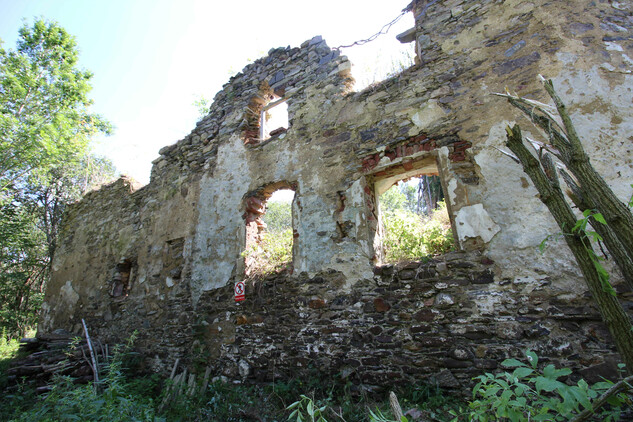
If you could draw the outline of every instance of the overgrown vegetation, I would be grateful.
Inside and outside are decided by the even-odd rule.
[[[259,243],[251,245],[244,251],[243,255],[251,259],[253,263],[249,267],[249,273],[252,277],[261,276],[274,273],[279,272],[286,268],[292,262],[292,251],[293,237],[292,228],[278,231],[268,231],[263,234]]]
[[[132,394],[134,382],[125,379],[124,370],[124,362],[130,355],[133,338],[123,347],[115,347],[112,359],[104,364],[104,375],[96,388],[91,384],[77,385],[71,377],[59,375],[55,377],[51,391],[44,398],[37,398],[25,383],[15,394],[6,395],[0,403],[0,415],[3,419],[17,422],[58,421],[157,421],[166,419],[156,417],[155,407],[151,392],[147,391],[142,394]]]
[[[19,345],[19,341],[16,339],[11,339],[7,338],[6,332],[4,329],[2,332],[2,337],[0,337],[0,389],[5,385],[6,381],[6,372],[10,364],[11,360],[17,356]]]
[[[566,378],[573,373],[569,368],[558,369],[550,363],[540,371],[538,365],[538,356],[529,349],[526,353],[527,363],[514,359],[506,359],[501,365],[507,368],[516,368],[512,371],[495,374],[487,373],[476,378],[478,382],[473,389],[473,399],[469,404],[469,410],[461,414],[470,420],[483,422],[492,421],[549,421],[586,420],[592,416],[599,416],[600,420],[611,421],[619,420],[623,409],[631,404],[631,397],[625,393],[631,388],[632,377],[622,380],[617,384],[607,381],[599,382],[591,386],[582,378],[574,386],[564,382],[560,378]],[[454,421],[460,420],[460,415],[456,410],[450,412],[456,417]]]
[[[382,399],[370,398],[362,394],[352,394],[352,384],[343,382],[339,379],[323,379],[316,370],[308,377],[267,384],[252,385],[224,383],[218,380],[210,384],[206,390],[192,395],[182,394],[168,406],[160,408],[164,395],[169,392],[168,383],[157,376],[139,376],[130,366],[134,364],[135,358],[129,343],[126,347],[117,348],[111,361],[104,367],[99,388],[95,389],[92,384],[76,385],[71,378],[60,376],[55,379],[52,390],[45,396],[38,397],[31,386],[25,383],[12,392],[0,394],[0,420],[19,421],[208,421],[238,422],[255,420],[265,422],[286,420],[292,411],[286,409],[303,393],[312,403],[324,408],[323,417],[331,421],[362,422],[370,420],[370,411],[388,414],[389,404],[386,398]],[[437,388],[424,385],[413,385],[397,392],[404,409],[415,408],[431,413],[447,415],[448,409],[456,408],[456,401],[446,396]],[[15,347],[11,345],[11,353],[4,345],[0,350],[0,354],[15,354]],[[6,385],[0,385],[1,392]],[[436,420],[448,420],[444,417]]]
[[[536,421],[591,420],[592,414],[608,421],[617,421],[631,404],[631,376],[614,384],[606,381],[589,386],[582,378],[572,385],[569,381],[573,375],[569,369],[539,364],[538,356],[530,350],[526,351],[527,363],[509,358],[500,364],[512,372],[487,373],[478,377],[470,401],[448,395],[435,385],[415,384],[394,390],[396,394],[369,397],[351,383],[337,378],[324,379],[316,370],[306,377],[267,384],[250,385],[226,383],[216,379],[205,391],[196,390],[196,394],[182,394],[168,406],[161,408],[164,396],[169,393],[169,383],[156,375],[140,376],[132,367],[138,362],[131,348],[132,338],[125,347],[116,347],[111,359],[103,365],[102,376],[97,389],[91,384],[78,385],[69,377],[59,376],[54,379],[53,388],[46,396],[37,396],[33,388],[26,383],[9,393],[0,394],[0,420],[15,421],[207,421],[239,422],[255,420],[265,422],[288,420],[318,422],[407,422],[416,420],[466,422],[509,421]],[[0,356],[15,356],[17,342],[0,342]],[[0,391],[7,386],[0,383]]]
[[[287,268],[292,261],[293,232],[292,225],[292,206],[290,202],[278,200],[268,200],[266,205],[267,209],[264,215],[263,220],[266,225],[266,229],[264,233],[260,235],[260,242],[249,246],[242,254],[248,261],[252,263],[249,267],[249,273],[251,277],[256,277],[279,272]]]
[[[421,401],[415,396],[402,395],[400,401],[393,392],[390,396],[389,404],[367,409],[361,420],[372,422],[407,422],[414,420],[464,422],[482,422],[505,421],[518,422],[541,421],[582,421],[591,420],[618,421],[632,404],[631,392],[633,376],[625,378],[616,383],[604,380],[591,386],[581,378],[574,386],[567,378],[573,373],[569,368],[558,369],[551,363],[540,369],[538,356],[529,349],[526,353],[527,363],[514,359],[507,359],[501,364],[513,372],[487,373],[476,378],[477,382],[472,391],[472,399],[465,406],[456,400],[447,399],[439,390]],[[334,410],[328,401],[316,400],[302,393],[298,399],[286,408],[292,412],[288,417],[289,421],[325,422],[349,420]]]
[[[39,19],[30,26],[26,24],[20,29],[16,50],[6,50],[0,47],[0,329],[5,329],[9,337],[20,337],[30,327],[34,325],[48,275],[52,255],[55,250],[61,216],[67,204],[76,200],[93,187],[113,178],[114,168],[108,160],[93,156],[90,151],[90,139],[97,133],[108,133],[111,129],[108,122],[90,111],[91,101],[88,97],[92,73],[78,68],[78,51],[75,39],[56,23]]]
[[[403,183],[393,187],[380,196],[381,218],[384,234],[382,239],[386,262],[396,262],[419,259],[429,256],[446,253],[454,247],[454,242],[449,218],[445,202],[441,201],[442,196],[439,184],[439,178],[435,179],[428,177],[419,179],[418,189],[411,184]]]

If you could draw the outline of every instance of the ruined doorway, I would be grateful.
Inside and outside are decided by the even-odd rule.
[[[420,260],[427,257],[448,252],[455,247],[455,235],[450,204],[444,194],[446,187],[435,156],[426,156],[411,160],[407,160],[380,170],[371,176],[375,206],[375,228],[374,243],[375,261],[378,265],[398,262]]]
[[[246,196],[244,217],[246,223],[244,248],[242,254],[244,261],[244,275],[249,279],[287,270],[292,271],[293,265],[295,232],[294,227],[294,207],[295,189],[292,184],[285,182],[280,182],[269,185]]]

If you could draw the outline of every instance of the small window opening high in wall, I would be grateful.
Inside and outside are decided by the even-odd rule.
[[[434,163],[429,166],[423,166],[419,169],[400,173],[394,168],[390,177],[376,180],[375,185],[378,202],[378,224],[376,236],[376,245],[380,264],[424,259],[426,257],[446,253],[454,248],[454,241],[449,214],[437,169]]]
[[[263,141],[275,136],[280,135],[286,132],[289,126],[288,109],[288,105],[286,99],[271,95],[270,102],[265,106],[262,109],[260,121],[260,139]]]
[[[128,294],[131,288],[131,284],[133,277],[132,267],[132,262],[126,259],[116,264],[113,276],[110,282],[110,295],[116,299],[124,299]]]
[[[272,185],[246,199],[246,210],[245,214],[246,226],[246,233],[245,248],[242,254],[244,258],[245,272],[245,277],[254,278],[286,270],[292,270],[294,233],[293,226],[293,204],[295,192],[289,184],[282,183]]]

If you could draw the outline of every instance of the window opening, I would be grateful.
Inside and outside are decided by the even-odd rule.
[[[260,120],[260,138],[262,141],[286,132],[289,126],[288,111],[288,106],[286,98],[280,98],[274,95],[271,95],[271,101],[266,105],[262,109]]]
[[[376,236],[377,256],[380,264],[416,260],[426,257],[446,253],[454,248],[454,239],[451,227],[451,223],[440,180],[436,167],[427,165],[426,168],[399,173],[395,170],[388,178],[380,179],[375,182],[375,188],[378,201],[378,224]]]
[[[131,288],[132,268],[131,262],[127,260],[123,260],[123,261],[117,264],[115,270],[114,276],[112,280],[112,285],[110,293],[112,297],[117,298],[126,298]]]
[[[243,253],[246,277],[253,278],[264,276],[268,274],[280,272],[284,270],[292,270],[293,252],[293,241],[295,234],[293,228],[293,203],[295,194],[294,190],[285,185],[280,187],[274,185],[251,197],[246,200],[246,236],[245,249]]]

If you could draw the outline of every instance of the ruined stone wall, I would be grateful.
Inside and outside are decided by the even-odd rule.
[[[314,365],[323,371],[354,373],[355,381],[374,386],[387,381],[387,373],[404,380],[440,371],[446,383],[456,386],[493,362],[529,346],[552,358],[569,359],[582,366],[602,364],[609,355],[608,340],[590,304],[576,268],[562,242],[540,254],[536,248],[545,237],[559,231],[518,166],[498,151],[505,141],[504,126],[520,117],[503,99],[490,95],[508,88],[522,95],[546,101],[536,75],[551,77],[567,103],[594,163],[622,199],[628,199],[633,172],[630,149],[633,127],[631,57],[633,42],[631,6],[616,2],[569,1],[418,1],[409,5],[416,18],[415,42],[418,63],[395,77],[354,93],[350,62],[317,36],[298,47],[274,49],[232,78],[216,96],[208,114],[185,139],[162,149],[154,165],[150,184],[137,190],[125,179],[90,195],[70,209],[64,224],[39,328],[43,332],[59,328],[79,332],[81,317],[104,339],[119,340],[139,329],[138,345],[148,354],[155,369],[168,368],[178,356],[191,364],[206,357],[220,373],[237,378],[269,379]],[[381,262],[379,194],[398,179],[423,172],[440,174],[459,248],[480,253],[429,266],[415,264],[392,275],[373,268]],[[232,284],[244,277],[243,251],[252,201],[274,186],[293,186],[294,272],[264,283],[238,307],[231,298]],[[289,127],[266,139],[259,139],[260,116],[265,105],[282,97],[288,103]],[[525,132],[534,130],[521,120]]]
[[[595,306],[584,298],[570,300],[551,296],[549,281],[536,286],[495,276],[495,262],[477,252],[454,252],[427,263],[415,262],[393,266],[376,267],[374,279],[358,282],[348,293],[336,288],[345,282],[341,273],[324,272],[312,277],[272,277],[249,286],[246,293],[248,300],[238,306],[234,305],[232,286],[206,292],[201,299],[200,318],[194,327],[193,362],[204,366],[212,361],[214,373],[229,379],[267,381],[291,378],[299,372],[312,372],[350,383],[356,388],[371,392],[385,385],[411,385],[422,380],[434,382],[444,388],[458,390],[469,386],[472,377],[500,368],[499,363],[509,357],[523,356],[528,347],[550,363],[575,369],[586,378],[598,382],[601,375],[614,376],[618,356],[612,351],[612,341]],[[628,296],[627,307],[633,305]]]

